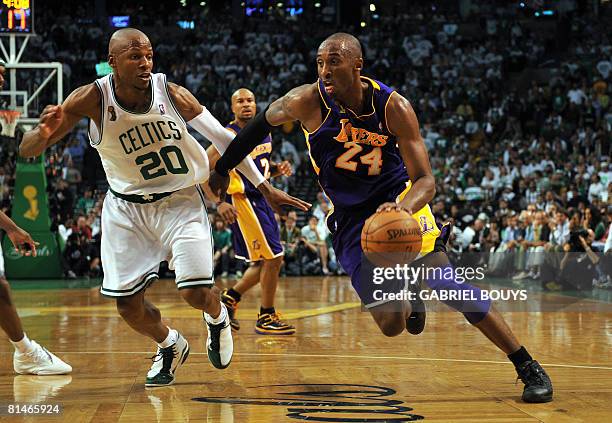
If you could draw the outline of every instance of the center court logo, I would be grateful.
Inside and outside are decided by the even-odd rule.
[[[228,398],[218,397],[199,397],[191,399],[199,402],[212,403],[287,407],[287,412],[286,416],[292,419],[322,422],[403,422],[422,420],[424,416],[408,413],[414,409],[404,405],[401,400],[386,398],[397,393],[394,389],[378,386],[343,384],[287,384],[252,387],[246,388],[253,396]]]

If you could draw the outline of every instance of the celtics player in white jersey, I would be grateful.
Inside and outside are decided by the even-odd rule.
[[[188,358],[189,345],[180,333],[162,324],[160,311],[144,297],[146,287],[158,277],[159,262],[167,260],[176,273],[176,284],[182,296],[192,307],[202,310],[208,327],[207,351],[209,359],[216,368],[226,368],[230,363],[234,350],[227,310],[219,299],[219,291],[214,287],[212,259],[213,253],[211,232],[199,185],[208,179],[209,167],[205,149],[188,133],[186,123],[212,141],[223,152],[234,137],[184,88],[166,81],[165,74],[153,74],[153,50],[147,35],[135,29],[130,28],[116,31],[110,39],[108,60],[113,73],[73,91],[61,106],[47,106],[42,113],[39,125],[24,135],[19,154],[26,157],[36,156],[61,139],[83,118],[89,118],[90,142],[99,152],[110,188],[104,202],[102,214],[102,262],[104,269],[103,294],[115,298],[119,314],[134,330],[153,339],[158,345],[158,350],[146,379],[146,386],[164,386],[174,383],[176,370]],[[279,212],[283,203],[306,210],[310,205],[269,186],[251,159],[246,159],[238,167]]]

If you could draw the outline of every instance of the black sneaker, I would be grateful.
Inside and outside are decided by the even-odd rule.
[[[237,332],[240,328],[240,323],[236,318],[236,314],[238,306],[238,303],[232,296],[228,295],[228,289],[224,289],[221,294],[221,300],[226,306],[228,314],[230,321],[231,328]]]
[[[295,327],[287,323],[282,321],[278,313],[264,313],[258,315],[258,319],[255,326],[255,333],[263,335],[293,335],[296,331]]]
[[[420,298],[421,284],[419,281],[419,283],[410,285],[409,289],[411,293],[414,293],[414,300],[410,301],[412,311],[410,315],[406,320],[406,329],[410,334],[417,335],[424,331],[426,320],[426,307],[424,301]]]
[[[178,332],[178,338],[174,345],[164,348],[158,347],[156,356],[151,357],[153,363],[147,375],[145,387],[155,387],[173,385],[177,369],[187,360],[189,353],[189,345],[185,338]]]
[[[539,363],[533,359],[524,363],[519,367],[515,368],[519,377],[525,385],[525,386],[522,396],[522,401],[529,403],[543,403],[552,401],[553,397],[553,389],[551,380]]]

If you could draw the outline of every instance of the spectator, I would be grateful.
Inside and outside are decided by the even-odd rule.
[[[213,259],[214,263],[215,275],[221,274],[223,278],[228,277],[230,267],[230,263],[233,258],[231,255],[232,249],[232,234],[230,229],[226,227],[224,220],[219,216],[217,216],[214,221],[213,237],[214,245],[214,254]]]
[[[306,248],[316,254],[320,260],[323,274],[327,275],[331,274],[328,268],[328,252],[325,234],[321,234],[318,227],[319,219],[313,215],[309,218],[308,224],[302,228],[301,232]]]
[[[301,257],[299,253],[299,245],[301,237],[301,231],[296,227],[297,215],[295,211],[290,211],[287,216],[285,221],[281,228],[280,233],[281,244],[283,245],[284,253],[284,266],[283,271],[288,275],[293,275],[297,276],[301,275]]]

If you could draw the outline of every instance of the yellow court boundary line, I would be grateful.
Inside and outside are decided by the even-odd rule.
[[[261,353],[234,353],[235,356],[259,356],[282,357],[316,358],[329,359],[354,359],[377,360],[423,361],[446,362],[459,362],[485,364],[501,364],[505,365],[512,364],[508,361],[479,360],[444,358],[418,357],[390,356],[352,355],[322,354],[309,354]],[[151,354],[151,351],[60,351],[54,350],[54,354],[89,354],[93,355],[98,354]],[[574,365],[554,363],[540,363],[545,367],[552,367],[601,370],[612,370],[612,367],[587,365]],[[190,352],[190,355],[208,355],[204,352]],[[11,350],[10,352],[0,352],[0,354],[14,354]]]
[[[69,315],[94,315],[100,312],[112,312],[115,314],[105,317],[120,317],[116,310],[116,305],[107,305],[77,306],[59,306],[37,307],[22,307],[18,311],[21,317],[29,317],[62,313]],[[361,302],[347,302],[338,304],[290,312],[283,312],[283,317],[288,320],[301,319],[361,307]],[[171,312],[177,310],[183,311],[189,314],[193,312],[193,316],[186,315],[180,318],[187,318],[192,317],[201,319],[201,315],[197,314],[197,310],[190,308],[186,308],[181,305],[174,304],[170,305],[166,304],[156,306],[163,312]],[[252,308],[254,316],[258,310]],[[249,309],[242,309],[243,313]]]

